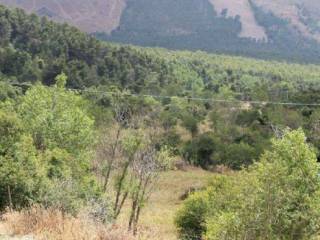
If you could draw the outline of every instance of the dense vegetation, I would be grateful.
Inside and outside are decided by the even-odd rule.
[[[246,169],[231,179],[215,180],[210,189],[190,197],[176,221],[182,236],[186,234],[197,239],[204,235],[211,239],[233,239],[251,229],[253,220],[258,221],[252,239],[259,239],[264,233],[260,227],[265,225],[271,240],[276,235],[285,240],[290,233],[300,237],[291,239],[304,239],[318,230],[317,201],[318,187],[316,158],[320,150],[319,132],[319,89],[320,67],[315,65],[303,65],[261,61],[246,58],[207,54],[200,52],[175,52],[158,49],[145,49],[107,44],[90,37],[67,25],[61,25],[27,14],[20,10],[9,10],[0,6],[0,209],[10,205],[18,208],[34,203],[57,207],[76,215],[80,208],[91,206],[90,214],[104,222],[117,219],[126,203],[130,200],[129,229],[136,233],[141,210],[160,172],[179,165],[177,159],[210,170],[222,165],[234,170]],[[279,219],[285,223],[285,232],[281,233],[274,227],[276,219],[253,219],[255,211],[247,212],[248,199],[253,201],[253,206],[264,214],[268,213],[264,205],[268,186],[273,187],[276,194],[285,191],[291,195],[281,198]],[[301,213],[300,206],[313,218],[307,223]],[[286,221],[296,221],[300,216],[302,223],[298,226],[294,226]],[[312,144],[317,151],[310,150],[302,132],[304,130],[308,144]],[[302,129],[297,132],[288,133],[287,128]],[[232,181],[239,181],[239,188],[232,187]],[[270,141],[275,135],[284,140]],[[230,194],[230,198],[224,199],[224,193]],[[308,185],[311,181],[315,184],[314,188]],[[286,216],[287,208],[292,215]],[[296,148],[298,153],[289,151]],[[300,104],[282,104],[287,102]],[[303,180],[299,174],[305,174]],[[293,178],[285,179],[291,174]]]
[[[262,61],[218,55],[208,55],[201,52],[174,52],[157,49],[144,49],[106,44],[98,41],[69,26],[56,24],[48,21],[44,18],[40,19],[34,15],[26,15],[22,10],[11,10],[1,7],[0,12],[1,35],[0,76],[2,81],[17,85],[39,82],[48,85],[54,84],[56,76],[63,72],[67,75],[67,88],[86,90],[83,95],[96,105],[91,110],[95,116],[97,125],[110,119],[111,95],[105,92],[115,92],[127,89],[129,94],[147,94],[163,96],[178,96],[153,99],[160,108],[159,120],[165,130],[162,140],[162,145],[170,145],[174,153],[183,157],[188,161],[206,168],[219,164],[224,164],[236,169],[248,164],[258,157],[266,146],[274,132],[288,126],[292,128],[304,127],[309,140],[318,147],[317,132],[317,117],[320,111],[315,107],[308,107],[265,104],[246,104],[245,101],[320,103],[317,94],[319,87],[320,67],[313,65],[301,65]],[[14,95],[15,91],[6,88],[7,84],[2,84],[1,99]],[[219,99],[230,100],[231,103],[217,103],[210,99]],[[191,100],[187,97],[203,98],[208,100]],[[240,152],[243,160],[237,159]],[[21,91],[27,90],[25,85]],[[225,145],[231,148],[225,149]]]
[[[93,199],[99,196],[98,186],[89,171],[90,166],[89,157],[93,142],[94,123],[92,118],[87,114],[86,105],[83,99],[75,94],[64,91],[64,78],[60,77],[56,86],[52,88],[46,88],[40,85],[35,86],[23,96],[1,103],[0,108],[1,149],[0,160],[0,176],[1,182],[0,187],[1,191],[0,204],[1,208],[9,205],[8,190],[12,196],[11,204],[17,207],[22,207],[30,203],[45,202],[49,204],[59,204],[67,211],[73,212],[78,206],[78,199]],[[70,201],[62,199],[67,194]]]
[[[166,148],[159,145],[159,136],[162,130],[156,131],[157,122],[152,120],[156,115],[150,108],[157,105],[150,99],[144,99],[130,98],[131,105],[120,95],[112,96],[111,101],[114,110],[109,115],[110,119],[103,126],[95,127],[94,116],[90,110],[96,106],[78,94],[65,88],[67,78],[65,74],[61,74],[56,77],[56,84],[48,88],[39,83],[31,87],[23,94],[16,92],[14,87],[5,83],[2,90],[8,92],[7,97],[0,104],[0,128],[1,132],[0,143],[0,210],[8,207],[19,209],[31,205],[40,204],[47,208],[56,208],[65,213],[76,215],[84,208],[87,212],[88,216],[96,221],[103,223],[117,219],[121,212],[124,204],[129,201],[132,205],[128,227],[135,234],[141,210],[151,191],[155,180],[160,172],[172,167],[172,153]]]
[[[213,181],[207,189],[193,195],[187,200],[177,216],[176,222],[183,239],[202,239],[202,236],[210,240],[243,239],[312,239],[318,235],[320,229],[319,222],[320,187],[319,168],[314,150],[305,141],[305,135],[299,130],[290,133],[286,132],[283,139],[273,140],[271,149],[262,155],[260,161],[254,164],[247,170],[233,176],[225,177],[219,177]]]
[[[239,16],[235,17],[228,17],[226,13],[222,15],[216,12],[211,3],[207,0],[180,0],[172,1],[168,0],[164,1],[148,0],[132,0],[127,2],[127,5],[121,18],[120,26],[109,35],[102,33],[97,33],[96,36],[101,39],[109,40],[118,42],[135,44],[143,46],[160,47],[175,49],[201,50],[210,52],[249,56],[254,57],[273,59],[284,59],[292,61],[309,62],[319,63],[319,58],[320,46],[318,42],[308,39],[298,32],[294,30],[287,20],[282,19],[254,4],[254,1],[249,1],[258,22],[266,31],[269,41],[258,41],[254,39],[238,37],[241,30],[241,22]],[[304,13],[309,16],[307,12]]]

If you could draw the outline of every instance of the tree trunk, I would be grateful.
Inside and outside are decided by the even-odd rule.
[[[136,210],[139,204],[140,193],[142,185],[143,180],[141,176],[140,175],[139,184],[137,188],[136,193],[135,191],[132,197],[132,207],[129,222],[128,231],[131,231],[132,227],[132,225],[134,225],[135,218],[136,214]]]
[[[130,215],[128,227],[128,231],[131,231],[132,227],[132,225],[134,225],[135,216],[136,214],[137,204],[137,200],[134,200],[132,203],[131,213]]]
[[[136,211],[136,213],[133,226],[133,235],[136,235],[137,233],[137,228],[140,215],[141,207],[141,205],[139,205]]]
[[[8,194],[9,208],[10,212],[14,211],[13,210],[13,206],[12,199],[11,189],[9,185],[8,186]]]
[[[117,189],[116,198],[114,208],[116,210],[118,206],[120,196],[123,183],[127,170],[128,166],[128,164],[126,164],[126,165],[119,180],[118,186]]]
[[[107,172],[105,176],[104,187],[103,185],[104,192],[106,191],[108,184],[112,168],[113,164],[113,163],[115,159],[116,150],[118,145],[121,129],[120,125],[117,131],[116,140],[115,144],[112,149],[111,159],[112,159],[108,168]]]
[[[115,215],[120,210],[122,209],[118,209],[119,207],[119,203],[121,192],[121,191],[125,177],[126,177],[127,171],[131,161],[131,159],[127,162],[126,163],[121,175],[117,189],[116,198],[114,206],[114,211]]]
[[[125,192],[121,201],[115,213],[115,217],[114,215],[115,219],[119,216],[119,215],[126,199],[127,199],[128,194],[128,190],[127,192]]]

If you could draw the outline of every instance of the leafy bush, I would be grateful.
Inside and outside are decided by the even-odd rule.
[[[319,235],[320,229],[320,186],[319,167],[315,152],[306,142],[306,138],[302,130],[286,132],[283,138],[273,140],[271,150],[264,153],[261,157],[259,162],[253,164],[248,170],[244,170],[234,176],[223,177],[223,181],[214,178],[207,190],[188,199],[177,215],[176,223],[180,233],[183,238],[190,233],[198,233],[196,240],[204,237],[209,240],[238,239],[310,239],[315,236]],[[191,216],[199,216],[200,221],[196,221]],[[196,208],[200,205],[206,208]]]
[[[69,212],[76,213],[81,202],[88,198],[99,196],[99,189],[93,174],[90,170],[89,154],[92,150],[94,142],[93,135],[93,121],[87,112],[85,101],[79,96],[64,89],[66,78],[63,74],[57,78],[56,86],[49,88],[41,85],[37,85],[28,90],[19,100],[7,102],[0,106],[0,210],[12,203],[17,208],[33,203],[44,202],[48,205],[58,207],[57,203],[61,204],[60,209]],[[72,184],[57,184],[69,181]],[[12,202],[9,202],[11,196]]]
[[[47,208],[51,208],[59,210],[65,213],[67,212],[76,215],[79,211],[85,204],[84,199],[80,197],[81,192],[76,182],[71,179],[67,180],[52,179],[52,180],[47,188],[42,190],[41,194],[39,197],[39,201],[43,206]]]
[[[220,164],[222,164],[234,169],[238,170],[242,168],[242,167],[246,167],[253,163],[253,160],[259,155],[256,151],[256,149],[245,143],[240,142],[242,143],[236,144],[231,144],[224,147],[224,150],[220,157],[220,161],[219,159]]]
[[[209,209],[208,196],[206,192],[199,192],[192,195],[185,201],[183,206],[176,215],[175,222],[176,225],[181,238],[187,240],[200,240],[202,236],[203,232],[205,232],[206,228],[205,220]]]
[[[206,169],[211,166],[222,165],[238,170],[242,167],[247,167],[252,163],[255,158],[259,156],[259,150],[251,146],[246,143],[241,142],[239,143],[223,144],[221,139],[217,137],[212,133],[206,133],[199,136],[186,144],[183,150],[183,157],[191,163],[195,165]]]
[[[206,168],[211,165],[214,164],[211,157],[214,152],[218,149],[217,145],[219,144],[218,140],[216,138],[213,133],[205,133],[195,138],[191,141],[188,142],[185,146],[183,150],[183,155],[186,160],[191,163],[197,166],[201,166],[202,168]]]

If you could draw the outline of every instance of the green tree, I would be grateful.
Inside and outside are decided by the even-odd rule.
[[[32,137],[24,133],[18,120],[15,115],[6,113],[5,115],[0,112],[0,121],[1,137],[0,144],[0,210],[6,206],[11,205],[15,207],[23,207],[31,201],[36,201],[38,193],[45,185],[46,174],[44,165],[38,157],[37,152],[34,146]]]
[[[63,88],[64,75],[57,77],[57,87],[46,87],[39,84],[31,88],[22,98],[17,110],[18,113],[26,130],[33,136],[37,149],[42,149],[42,150],[58,148],[65,149],[79,159],[89,150],[93,142],[93,134],[94,120],[86,113],[86,103],[81,97],[74,93],[68,91]]]
[[[248,195],[243,200],[242,207],[234,213],[234,220],[240,220],[240,224],[239,229],[235,232],[230,231],[230,237],[235,236],[244,236],[249,235],[254,239],[309,239],[319,233],[320,227],[319,223],[320,217],[320,188],[319,167],[314,149],[306,143],[306,138],[302,130],[296,130],[298,131],[286,132],[283,138],[279,140],[273,140],[271,150],[266,152],[261,158],[259,163],[254,164],[250,169],[246,180],[244,190]],[[210,230],[208,239],[217,239],[215,238],[210,238]]]
[[[11,35],[11,30],[12,32],[11,25],[8,20],[4,17],[0,17],[0,46],[5,46],[9,43]]]
[[[31,202],[41,202],[55,188],[54,182],[62,182],[71,180],[79,198],[89,198],[100,194],[93,174],[90,170],[90,156],[94,142],[94,121],[88,114],[86,110],[86,102],[75,93],[65,90],[66,76],[62,74],[56,78],[58,83],[53,87],[46,87],[39,84],[32,87],[19,99],[2,104],[0,111],[0,189],[1,193],[0,208],[5,207],[9,199],[9,188],[11,193],[12,201],[15,207],[22,206]]]

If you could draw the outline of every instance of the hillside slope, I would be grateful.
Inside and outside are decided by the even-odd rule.
[[[261,88],[268,92],[281,92],[278,94],[268,96],[269,100],[288,100],[286,95],[280,93],[291,89],[292,101],[296,100],[294,96],[310,89],[317,91],[320,77],[320,67],[312,65],[307,66],[303,65],[261,61],[247,58],[208,54],[201,52],[184,52],[126,46],[121,46],[99,41],[65,24],[59,24],[27,14],[20,10],[13,10],[0,6],[0,81],[8,81],[12,83],[32,83],[40,81],[48,85],[53,84],[57,75],[63,72],[68,76],[67,86],[71,88],[83,89],[89,87],[96,87],[126,89],[135,93],[187,96],[212,97],[219,93],[221,88],[227,85],[238,99],[261,99],[257,97],[256,91]],[[319,96],[314,94],[313,101],[317,100]]]
[[[235,54],[262,58],[283,59],[304,62],[320,62],[320,2],[313,0],[285,0],[280,2],[276,0],[167,0],[160,1],[154,0],[98,0],[94,1],[84,0],[0,0],[0,4],[4,4],[8,6],[24,8],[28,12],[33,12],[41,16],[46,16],[56,21],[69,23],[104,40],[148,46],[155,46],[176,49],[201,50],[212,52]]]
[[[109,32],[116,28],[119,24],[122,12],[125,7],[125,0],[97,0],[93,1],[83,0],[22,0],[1,0],[0,3],[12,7],[19,7],[24,9],[29,13],[33,12],[41,16],[46,16],[54,20],[61,22],[67,22],[87,32],[94,32],[98,31]]]
[[[219,16],[224,15],[228,17],[234,17],[238,16],[242,26],[240,37],[249,38],[253,38],[259,40],[267,39],[265,28],[257,23],[251,3],[255,4],[261,7],[266,11],[270,11],[278,17],[289,20],[291,26],[297,28],[304,35],[308,37],[319,39],[320,2],[313,0],[286,0],[282,1],[272,0],[208,0]],[[72,24],[89,33],[96,32],[110,32],[120,26],[120,19],[126,7],[126,1],[129,9],[133,2],[139,2],[139,0],[99,0],[95,1],[81,0],[57,0],[53,1],[45,0],[0,0],[0,3],[10,6],[23,8],[29,12],[33,12],[43,16],[47,16],[58,21],[65,21]],[[145,11],[143,4],[138,14],[145,15],[149,13]],[[155,11],[161,12],[160,6],[152,3]],[[170,4],[177,4],[178,0],[171,3],[167,2],[164,6],[170,6]],[[197,1],[199,6],[205,6],[201,1]],[[191,11],[191,15],[196,13]],[[184,8],[181,4],[179,7]]]

